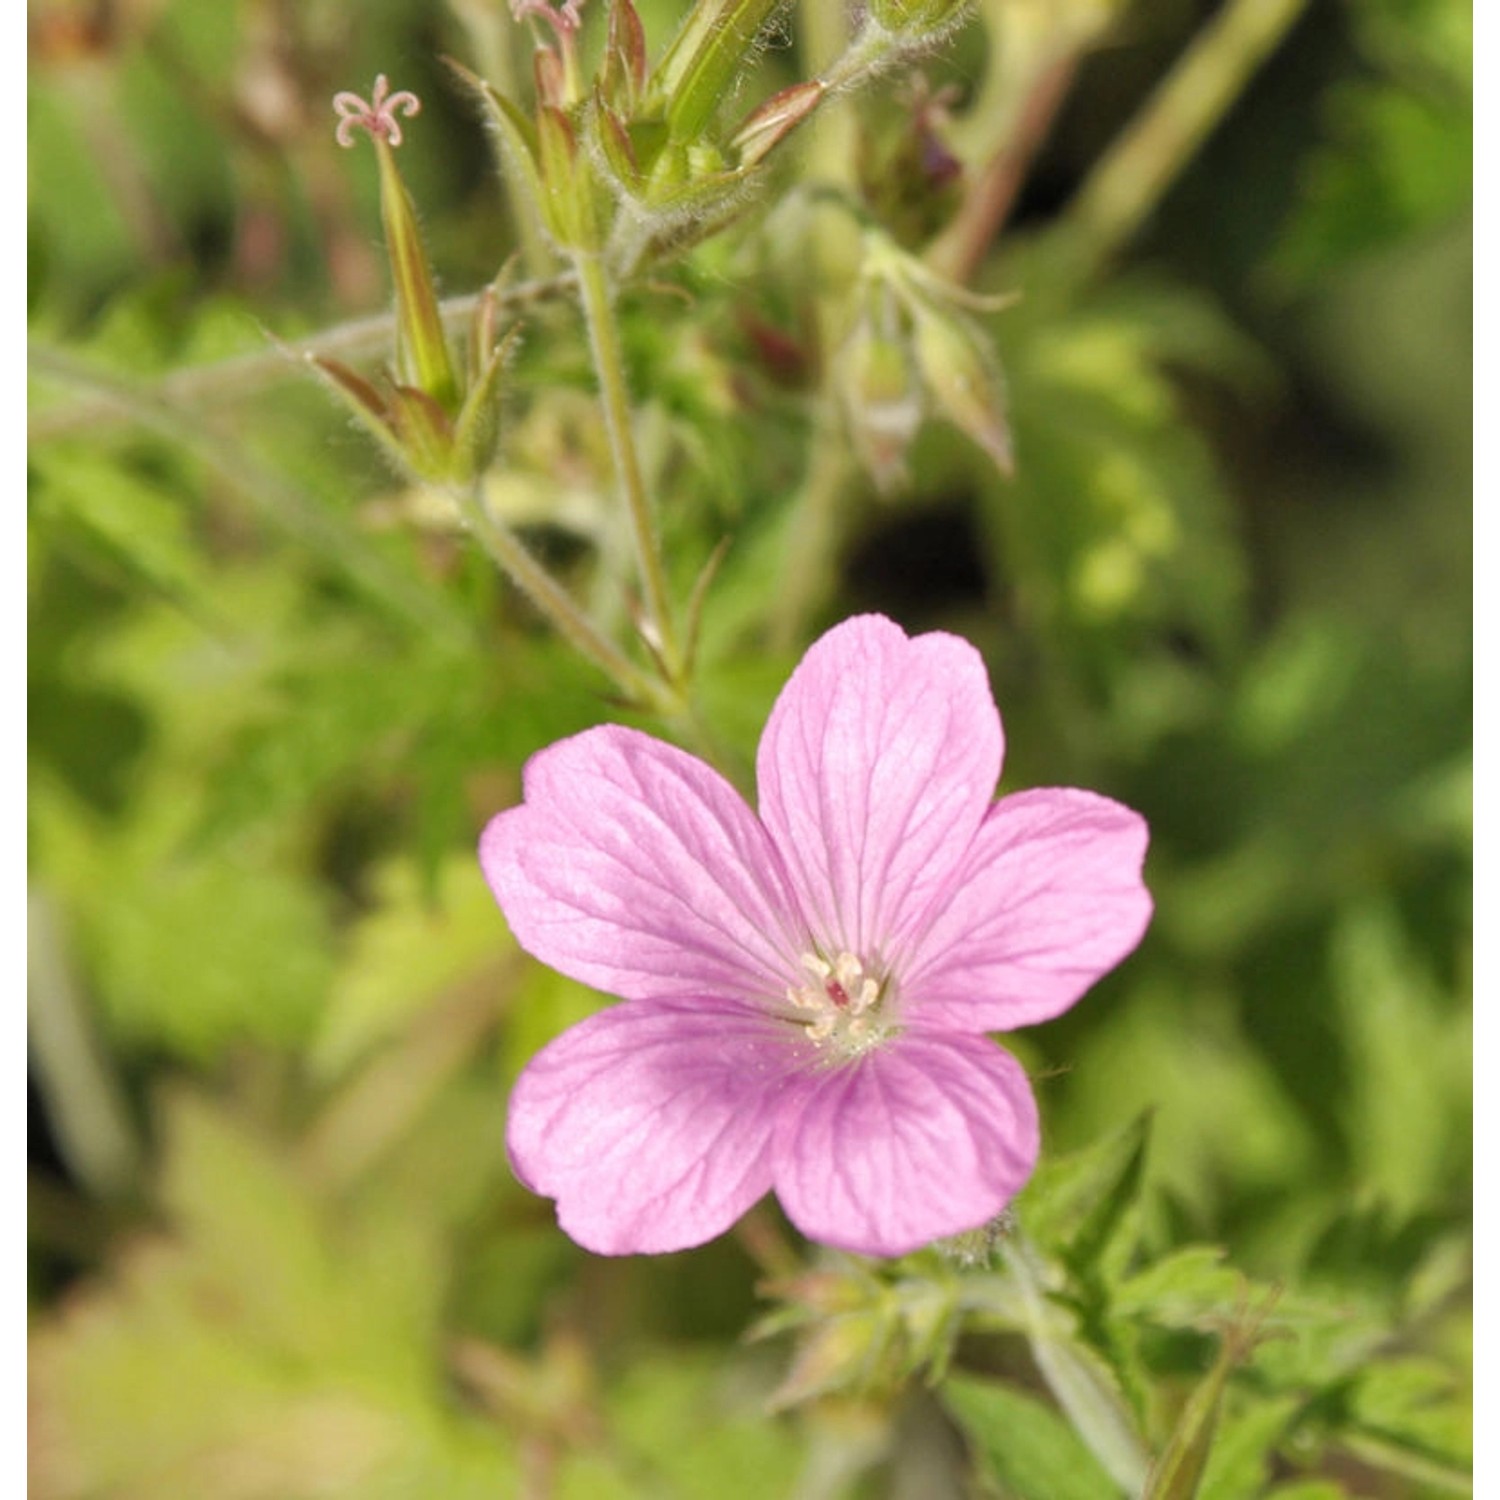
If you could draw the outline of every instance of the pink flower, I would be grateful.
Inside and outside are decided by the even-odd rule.
[[[1065,1010],[1138,944],[1152,911],[1140,874],[1148,833],[1139,814],[1086,790],[1038,789],[991,802],[1002,759],[1002,729],[978,652],[951,634],[908,637],[887,618],[848,619],[813,645],[780,695],[758,748],[759,817],[716,771],[683,751],[619,725],[594,728],[536,754],[525,769],[525,802],[492,820],[480,841],[482,868],[522,947],[566,975],[624,998],[548,1044],[521,1073],[510,1103],[508,1146],[517,1175],[534,1191],[557,1199],[560,1226],[581,1245],[603,1254],[682,1250],[718,1236],[770,1189],[808,1238],[868,1255],[895,1256],[992,1220],[1028,1179],[1039,1153],[1037,1108],[1021,1065],[983,1034],[1047,1020]]]

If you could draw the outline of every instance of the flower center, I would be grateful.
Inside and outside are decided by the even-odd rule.
[[[844,950],[831,963],[816,953],[801,954],[800,964],[812,981],[786,990],[786,999],[797,1014],[792,1019],[805,1027],[809,1040],[828,1045],[847,1056],[858,1055],[883,1039],[889,1029],[889,1017],[882,1017],[888,984],[869,972],[860,958]]]

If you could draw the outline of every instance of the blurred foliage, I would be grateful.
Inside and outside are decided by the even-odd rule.
[[[987,0],[971,24],[804,124],[743,216],[618,291],[643,466],[679,601],[711,560],[692,696],[720,762],[743,780],[772,697],[818,627],[863,608],[966,635],[987,655],[1010,746],[1005,785],[1088,784],[1146,812],[1157,918],[1141,951],[1059,1023],[1016,1039],[1042,1102],[1044,1164],[995,1237],[882,1266],[806,1249],[765,1206],[724,1243],[657,1261],[593,1260],[564,1240],[504,1162],[504,1090],[533,1051],[602,1000],[518,954],[476,868],[473,840],[539,746],[610,717],[681,733],[620,704],[471,542],[451,501],[392,472],[268,337],[339,336],[385,301],[374,168],[334,147],[329,96],[383,72],[425,101],[400,160],[446,289],[549,275],[556,263],[497,178],[476,108],[441,65],[445,54],[524,94],[529,45],[499,0],[40,2],[31,6],[29,308],[37,355],[29,484],[31,887],[56,936],[32,950],[32,1490],[41,1500],[511,1495],[1168,1497],[1416,1500],[1468,1491],[1471,1399],[1469,357],[1471,16],[1463,0],[1354,0],[1308,7],[1164,195],[1138,241],[1079,264],[1067,206],[1213,7]],[[577,308],[545,289],[517,304],[487,501],[612,638],[626,639],[638,596]],[[965,228],[1012,150],[1019,174],[981,246],[974,290],[916,299],[979,386],[956,379],[869,295],[869,246],[915,257]],[[836,8],[810,0],[778,24],[731,92],[735,119],[824,57]],[[899,462],[867,478],[852,423],[872,415]],[[849,395],[851,329],[895,334]],[[639,4],[653,57],[686,7]],[[339,354],[372,369],[380,338]]]

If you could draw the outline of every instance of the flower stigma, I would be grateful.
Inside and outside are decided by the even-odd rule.
[[[880,1043],[891,1029],[888,1018],[880,1016],[886,983],[868,971],[862,959],[847,951],[841,951],[831,963],[813,951],[802,954],[798,960],[813,982],[786,989],[786,999],[798,1014],[791,1018],[805,1027],[808,1040],[827,1045],[842,1057],[856,1057]]]
[[[371,98],[367,101],[353,91],[344,91],[334,95],[333,106],[340,119],[335,131],[337,143],[347,149],[354,145],[354,130],[363,130],[375,140],[388,142],[391,147],[398,147],[404,135],[397,115],[413,116],[421,111],[420,99],[409,90],[401,90],[391,94],[386,75],[377,75]]]

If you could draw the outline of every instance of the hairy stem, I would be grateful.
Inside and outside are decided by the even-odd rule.
[[[942,274],[959,285],[973,280],[989,248],[1007,220],[1027,172],[1071,86],[1077,68],[1077,53],[1065,52],[1046,65],[1035,80],[1012,131],[984,165],[955,218],[928,253],[927,260]]]
[[[669,680],[676,686],[682,671],[656,524],[645,488],[634,437],[619,329],[604,266],[598,257],[581,251],[575,258],[575,268],[617,481],[625,499],[644,592],[648,625],[655,637],[649,644],[659,653]]]
[[[820,400],[805,477],[794,505],[779,603],[771,637],[776,649],[789,650],[798,645],[809,618],[828,589],[839,538],[839,506],[850,471],[847,443],[830,392]]]
[[[1063,228],[1074,243],[1086,271],[1099,267],[1128,241],[1255,72],[1305,10],[1309,0],[1229,0],[1202,29],[1134,121],[1095,166],[1068,208]]]
[[[393,311],[347,322],[300,341],[213,363],[181,369],[152,384],[132,385],[137,399],[172,406],[208,405],[245,398],[288,378],[305,379],[304,361],[308,355],[346,361],[373,358],[389,349],[396,329]],[[88,393],[66,405],[41,410],[28,421],[28,439],[34,443],[82,432],[96,434],[100,429],[132,418],[130,413],[115,396]],[[565,293],[574,281],[571,272],[495,289],[497,313],[503,313]],[[451,332],[467,325],[483,292],[443,299],[439,309],[445,326]]]
[[[606,674],[624,696],[651,706],[671,717],[683,712],[680,700],[637,666],[585,615],[569,594],[536,559],[514,532],[491,514],[477,488],[469,494],[448,492],[457,502],[470,530],[505,574],[575,649]]]
[[[849,27],[845,14],[845,7],[822,0],[800,0],[797,10],[796,23],[800,53],[808,75],[826,73],[844,53],[849,43]]]

